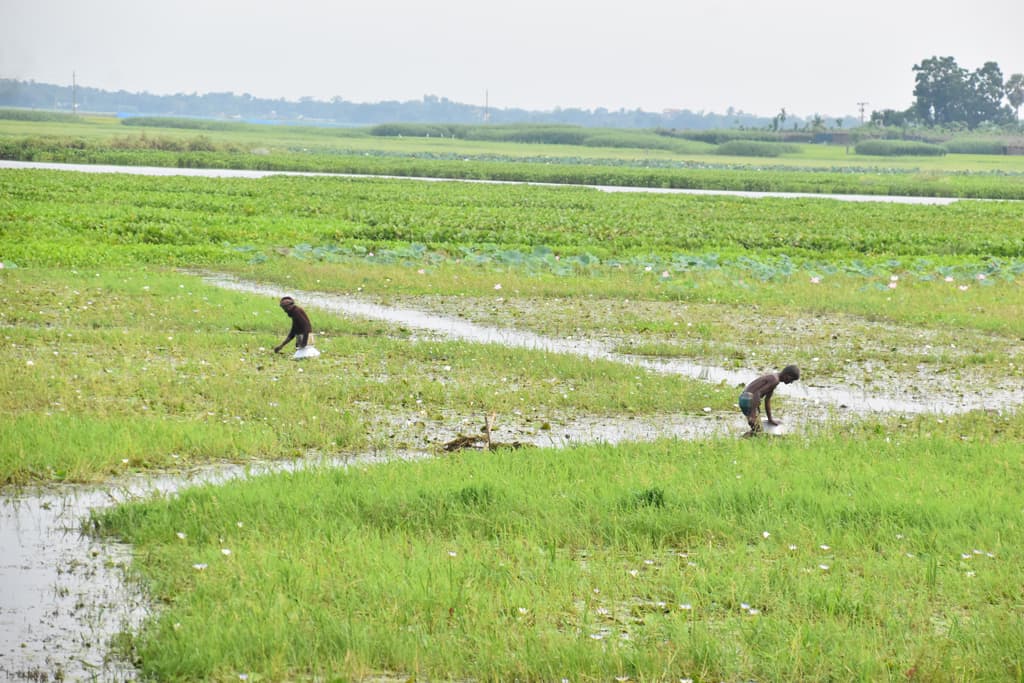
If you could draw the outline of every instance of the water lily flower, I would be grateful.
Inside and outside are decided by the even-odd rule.
[[[502,289],[502,285],[499,283],[494,285],[494,289],[496,290],[500,290]]]
[[[196,571],[201,571],[205,570],[208,566],[207,564],[203,563],[192,564],[193,569],[198,570]]]
[[[770,537],[770,532],[768,531],[763,531],[762,534],[763,538],[767,539],[768,538]]]
[[[976,276],[979,281],[982,281],[986,279],[986,275],[983,273],[978,273],[977,276]]]
[[[821,282],[821,278],[818,276],[814,276],[810,278],[810,283],[813,284],[818,284]]]
[[[185,540],[187,535],[183,532],[177,532],[176,535],[178,539]]]
[[[892,282],[890,282],[888,286],[891,289],[896,289],[898,285],[898,283],[894,281]]]
[[[967,291],[969,288],[969,286],[967,285],[961,285],[957,288],[961,291]]]
[[[830,569],[829,565],[825,564],[820,564],[819,567],[822,571],[827,571]]]
[[[827,551],[831,549],[829,545],[825,544],[823,544],[819,546],[821,550],[826,551]]]
[[[661,275],[662,278],[668,278],[671,276],[670,275],[669,271],[665,270],[667,271],[663,271]]]
[[[954,282],[954,278],[951,276],[947,276],[944,278],[945,282]]]
[[[230,549],[226,548],[221,548],[221,553],[225,556],[230,556],[232,552]]]
[[[899,278],[899,276],[897,275],[891,275],[890,277],[890,281],[893,282],[898,282]]]

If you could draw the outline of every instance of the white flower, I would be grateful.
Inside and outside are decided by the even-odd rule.
[[[896,282],[890,282],[888,286],[891,289],[896,289],[898,285],[898,283]]]
[[[226,548],[222,548],[221,551],[222,555],[226,556],[230,556],[232,552],[230,549]]]
[[[819,567],[822,571],[827,571],[830,569],[829,565],[824,564],[820,564]]]
[[[179,539],[184,540],[186,539],[186,534],[183,532],[177,532],[176,535]]]
[[[984,280],[986,279],[986,275],[984,273],[980,273],[977,275],[977,279],[980,281]]]
[[[202,571],[206,569],[208,565],[204,563],[198,563],[192,565],[193,569],[197,570],[198,571]]]
[[[457,552],[455,551],[448,551],[448,555],[451,557],[455,557],[457,556]]]
[[[947,276],[944,278],[945,282],[954,282],[954,278],[951,276]]]
[[[899,278],[899,276],[897,275],[894,275],[890,276],[890,281],[893,282],[898,282]]]
[[[819,546],[821,550],[826,551],[827,551],[831,549],[829,545],[825,544],[823,544]]]
[[[689,603],[683,603],[679,605],[680,610],[688,611],[692,610],[692,605]]]
[[[669,271],[665,270],[667,271],[663,271],[661,275],[663,279],[664,278],[668,278],[671,276],[670,275]]]
[[[814,276],[810,278],[810,282],[813,284],[818,284],[821,282],[821,278],[818,276]]]
[[[959,285],[958,289],[961,291],[967,291],[969,288],[969,286],[967,285]]]
[[[502,289],[502,285],[499,283],[494,285],[494,289],[496,290],[500,290]]]
[[[768,538],[770,537],[770,532],[768,531],[763,531],[762,534],[763,538],[767,539]]]

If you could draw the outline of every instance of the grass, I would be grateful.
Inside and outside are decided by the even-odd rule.
[[[212,679],[356,679],[384,673],[399,678],[502,680],[750,680],[1000,680],[1020,678],[1024,631],[1020,603],[1021,492],[1014,482],[1022,475],[1017,446],[1007,441],[963,441],[962,432],[980,433],[967,418],[952,424],[922,418],[918,422],[760,443],[746,441],[678,442],[450,457],[431,461],[289,474],[184,492],[174,500],[128,505],[97,517],[98,528],[131,541],[146,560],[139,571],[165,606],[136,643],[145,674],[164,680]],[[972,416],[990,428],[1020,432],[1014,419]]]
[[[799,434],[760,440],[714,439],[461,454],[364,466],[354,455],[430,449],[425,431],[498,412],[503,420],[541,426],[577,415],[614,424],[631,416],[703,415],[705,406],[736,421],[735,388],[649,373],[626,364],[416,337],[411,330],[311,311],[321,358],[300,364],[269,352],[289,326],[273,297],[223,291],[191,273],[205,267],[276,285],[282,293],[331,292],[565,338],[601,339],[620,351],[734,367],[775,368],[798,361],[808,382],[916,392],[1017,391],[1022,312],[1019,209],[1008,202],[965,202],[939,207],[610,195],[578,189],[293,178],[242,181],[1,171],[0,176],[0,342],[0,484],[115,480],[121,473],[173,471],[211,462],[343,455],[348,464],[193,489],[96,513],[88,530],[135,544],[134,572],[158,607],[141,630],[118,640],[146,677],[161,680],[634,680],[1019,680],[1023,647],[1020,410],[820,423]],[[361,133],[243,129],[208,133],[216,144],[318,146],[287,153],[317,159],[368,144],[411,168],[428,148],[467,151],[460,140],[371,140]],[[977,172],[983,162],[949,154],[919,172],[941,189],[950,183],[951,162]],[[809,148],[771,162],[825,168],[838,163],[832,151]],[[74,134],[103,142],[116,128],[92,120]],[[549,150],[474,142],[489,154],[532,154]],[[913,175],[919,160],[884,160],[890,175]],[[16,122],[0,122],[0,138],[29,135]],[[637,153],[608,149],[596,154],[636,161]],[[786,419],[786,395],[775,408]]]
[[[270,350],[285,337],[289,323],[272,298],[225,292],[188,275],[154,270],[82,272],[3,269],[5,311],[0,316],[5,344],[13,351],[0,359],[0,408],[9,418],[0,425],[0,483],[48,480],[93,481],[130,470],[185,467],[208,461],[291,458],[311,450],[334,454],[381,447],[408,448],[419,435],[395,430],[402,420],[419,415],[436,420],[452,414],[478,417],[495,411],[508,419],[544,423],[572,413],[648,415],[667,410],[698,414],[710,401],[725,408],[731,400],[731,390],[686,383],[614,363],[541,352],[446,341],[409,343],[406,332],[312,310],[317,345],[325,354],[314,364],[297,364]]]

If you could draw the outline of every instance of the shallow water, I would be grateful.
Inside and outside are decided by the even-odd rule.
[[[100,486],[57,486],[0,492],[0,675],[10,680],[132,680],[138,675],[127,662],[106,661],[109,639],[124,629],[136,630],[151,606],[136,585],[124,581],[132,550],[123,544],[100,541],[79,532],[90,511],[141,497],[167,495],[186,487],[311,466],[339,467],[388,459],[370,455],[328,460],[314,457],[300,461],[209,466],[181,474],[143,475]],[[337,294],[288,291],[305,305],[336,314],[357,316],[398,324],[416,331],[415,339],[439,338],[506,345],[626,363],[649,370],[739,386],[758,374],[752,370],[727,369],[674,360],[655,360],[611,352],[604,342],[582,339],[557,339],[518,330],[487,326],[407,308],[383,306]],[[500,416],[492,435],[495,442],[561,447],[597,442],[614,443],[662,438],[702,438],[743,433],[746,424],[738,413],[720,414],[708,410],[699,416],[673,414],[640,418],[572,417],[542,425],[521,424],[514,416]],[[841,420],[860,412],[897,413],[955,413],[982,407],[1005,408],[1008,397],[962,396],[875,395],[837,387],[809,386],[801,382],[783,387],[787,400],[783,426],[769,433],[800,432],[831,418]],[[411,432],[414,428],[426,435],[416,452],[398,451],[390,457],[424,457],[455,435],[478,433],[484,417],[460,415],[429,421],[418,415],[392,418],[397,432]],[[210,275],[204,279],[219,287],[278,298],[280,287]]]
[[[299,292],[289,289],[288,294],[302,300],[303,304],[331,312],[393,323],[441,338],[560,353],[629,364],[657,372],[680,375],[713,383],[721,383],[741,387],[761,373],[754,369],[730,369],[679,360],[660,360],[612,352],[608,344],[594,340],[545,337],[528,331],[483,325],[408,308],[378,305],[349,296],[319,292]],[[841,387],[798,382],[780,389],[787,394],[817,406],[858,412],[916,414],[925,413],[959,413],[977,409],[999,409],[1022,399],[1005,395],[933,393],[910,387],[892,387],[892,393],[888,395]],[[222,288],[267,296],[277,300],[282,294],[282,287],[218,276],[206,276],[206,282]]]
[[[877,202],[926,205],[947,205],[960,200],[952,197],[922,197],[871,195],[827,194],[790,192],[764,192],[720,190],[605,186],[588,186],[532,182],[436,178],[424,177],[283,171],[266,171],[235,169],[195,169],[187,168],[70,164],[0,160],[0,168],[62,170],[92,173],[119,173],[155,176],[182,176],[232,178],[262,178],[275,175],[316,177],[382,178],[431,182],[456,182],[494,184],[521,184],[550,187],[589,187],[610,193],[627,192],[666,194],[719,195],[753,198],[819,198],[858,202]]]

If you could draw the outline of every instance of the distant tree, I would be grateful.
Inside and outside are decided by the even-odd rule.
[[[1020,109],[1024,102],[1024,74],[1018,73],[1010,76],[1006,81],[1004,87],[1006,96],[1015,113],[1015,117],[1019,120],[1020,116]]]
[[[996,62],[987,62],[979,69],[969,72],[958,65],[953,57],[932,57],[913,67],[916,74],[914,114],[921,122],[931,126],[946,126],[961,124],[973,129],[984,123],[1007,123],[1012,121],[1012,110],[1002,104],[1006,89],[1001,70]]]
[[[905,111],[900,111],[889,109],[872,112],[870,118],[871,125],[879,127],[905,127],[912,124],[915,118],[915,110],[912,108]]]
[[[927,125],[946,125],[956,121],[965,121],[963,106],[966,90],[967,72],[957,64],[953,57],[932,57],[913,67],[916,74],[914,95],[916,99],[914,109],[918,118]]]
[[[976,128],[981,124],[988,122],[993,123],[1009,123],[1012,119],[1012,111],[1001,103],[1004,97],[1005,89],[1002,72],[997,63],[989,61],[985,63],[982,68],[975,71],[968,76],[965,108],[966,122],[971,129]]]

